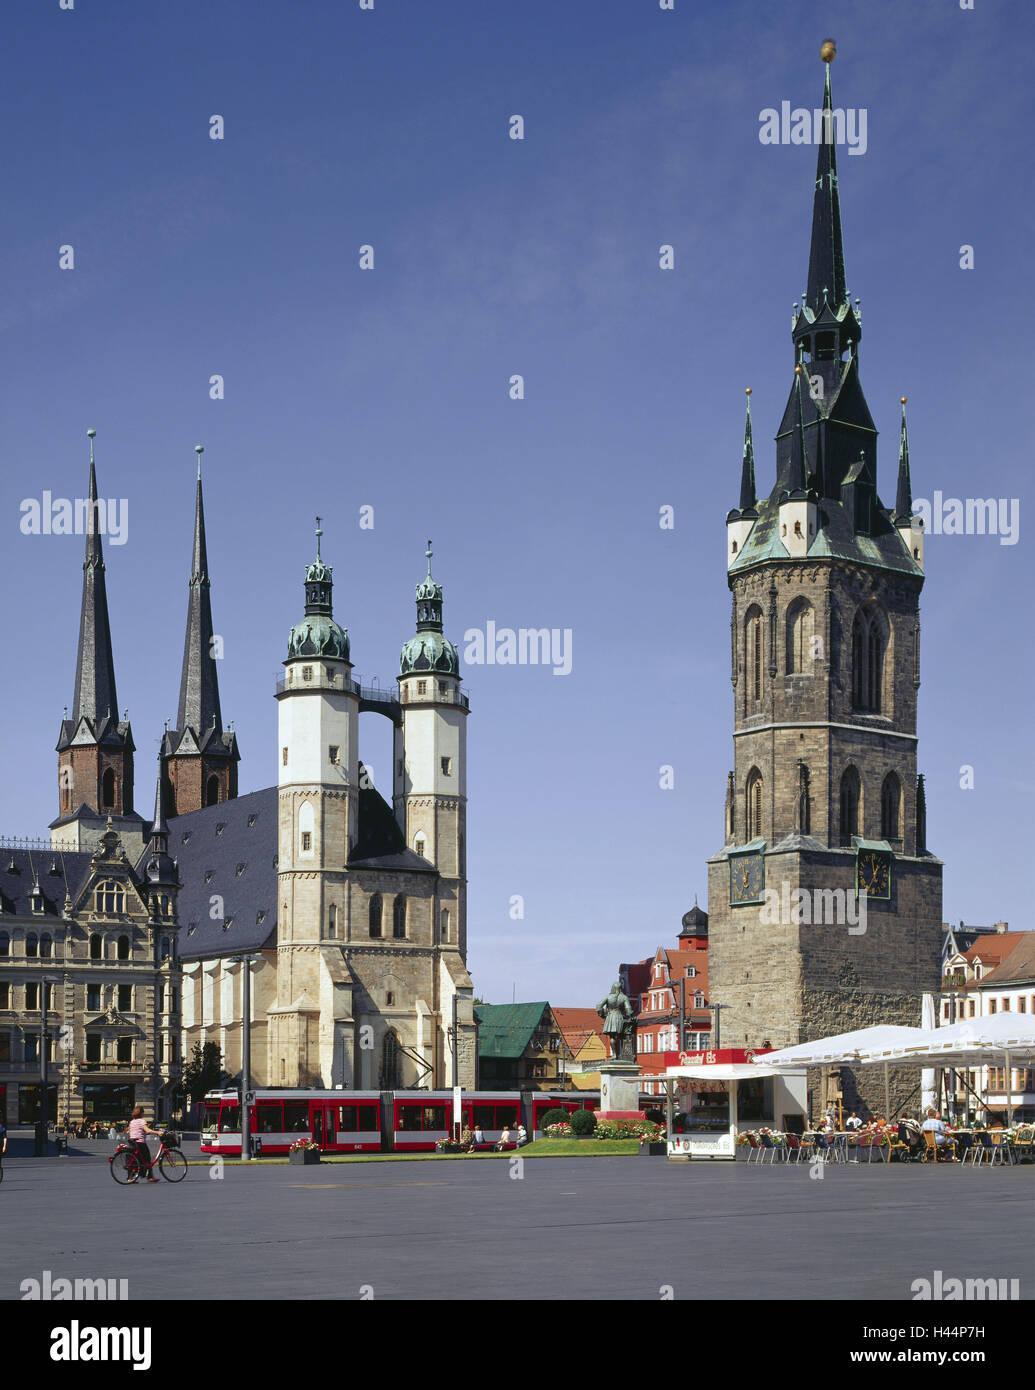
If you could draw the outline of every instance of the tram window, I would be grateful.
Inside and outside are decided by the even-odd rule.
[[[299,1133],[309,1133],[308,1101],[284,1101],[284,1132]]]
[[[410,1104],[404,1104],[399,1107],[397,1130],[402,1131],[412,1131],[421,1129],[421,1110],[419,1106]]]
[[[473,1106],[473,1123],[476,1128],[487,1129],[497,1129],[495,1106],[482,1104]]]
[[[240,1131],[240,1110],[237,1104],[224,1104],[220,1110],[218,1129],[220,1133],[236,1133]]]
[[[283,1122],[282,1107],[280,1102],[264,1102],[257,1105],[258,1133],[272,1133],[283,1132]]]
[[[516,1106],[510,1105],[498,1105],[496,1108],[496,1122],[494,1127],[501,1129],[505,1127],[516,1126],[518,1118],[518,1111]]]
[[[359,1123],[358,1128],[360,1132],[376,1132],[380,1131],[379,1108],[377,1104],[358,1106],[358,1113]]]
[[[339,1108],[338,1130],[345,1132],[355,1132],[358,1130],[357,1107],[353,1105],[349,1106],[343,1106]]]
[[[203,1110],[202,1129],[208,1131],[215,1131],[217,1127],[219,1108],[218,1104],[205,1104]]]
[[[447,1126],[445,1106],[425,1106],[423,1110],[423,1130],[445,1130]]]

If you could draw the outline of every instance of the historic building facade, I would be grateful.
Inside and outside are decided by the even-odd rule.
[[[922,524],[913,514],[904,398],[895,507],[884,507],[877,493],[876,432],[859,380],[860,312],[846,285],[835,144],[819,146],[807,289],[793,316],[794,375],[776,441],[776,481],[768,497],[757,496],[749,394],[739,504],[727,517],[727,570],[731,596],[731,676],[734,700],[734,765],[727,783],[724,847],[708,861],[711,1000],[722,1006],[722,1043],[734,1047],[783,1046],[879,1022],[919,1024],[922,992],[937,989],[941,938],[941,863],[927,848],[923,780],[917,771],[917,693],[920,682],[919,596],[924,581]],[[828,65],[823,110],[833,110]]]

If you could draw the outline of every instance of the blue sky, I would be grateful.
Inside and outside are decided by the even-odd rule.
[[[908,394],[914,494],[1020,498],[1020,543],[984,536],[930,537],[923,605],[920,765],[928,778],[929,846],[945,860],[945,919],[1029,925],[1031,644],[1021,608],[1033,578],[1026,526],[1032,451],[1028,249],[1033,241],[1027,60],[1035,27],[1029,5],[919,0],[798,8],[681,0],[667,13],[651,0],[379,1],[369,13],[350,0],[166,5],[77,0],[73,12],[24,0],[5,10],[0,78],[4,152],[0,525],[5,539],[7,645],[0,834],[43,834],[57,807],[55,739],[74,681],[82,538],[20,534],[23,499],[84,494],[88,427],[95,427],[101,493],[129,500],[128,542],[105,549],[118,687],[137,739],[138,806],[147,807],[162,720],[175,717],[189,564],[195,443],[203,442],[215,629],[223,635],[222,710],[239,732],[242,793],[276,780],[274,688],[319,513],[357,672],[389,682],[414,623],[413,592],[432,536],[450,636],[484,625],[571,628],[574,668],[565,678],[533,665],[469,668],[469,964],[482,996],[594,1004],[623,960],[671,943],[721,840],[725,776],[732,759],[724,515],[737,498],[745,386],[752,386],[760,488],[772,486],[773,436],[791,379],[790,308],[805,286],[815,149],[759,143],[759,113],[768,106],[820,104],[822,37],[836,38],[835,104],[868,110],[866,154],[838,153],[848,281],[863,308],[862,380],[881,435],[877,485],[893,501],[899,395]],[[369,715],[362,725],[365,759],[388,777],[387,726]],[[675,270],[658,270],[660,244],[675,246]],[[358,269],[359,246],[374,245],[375,269]],[[508,398],[511,374],[525,377],[525,400]],[[75,247],[75,270],[58,269],[61,245]],[[507,138],[512,114],[524,116],[525,140]],[[960,245],[974,245],[975,269],[959,269]],[[211,375],[224,376],[225,399],[209,399]],[[211,115],[225,118],[225,139],[209,139]],[[663,505],[675,507],[675,530],[658,527]],[[512,894],[525,898],[524,920],[508,916]],[[674,767],[674,789],[659,788],[660,766]],[[360,507],[374,507],[374,529],[360,530]]]

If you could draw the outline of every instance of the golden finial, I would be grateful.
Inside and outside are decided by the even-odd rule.
[[[802,368],[800,364],[795,366],[795,374],[799,376],[802,374]]]
[[[749,388],[745,388],[745,394],[749,397],[752,393],[752,388],[748,387]]]
[[[836,45],[834,39],[826,38],[821,45],[821,57],[824,62],[829,64],[833,61],[836,55]]]
[[[904,406],[907,402],[907,398],[904,396],[900,398],[900,403]]]

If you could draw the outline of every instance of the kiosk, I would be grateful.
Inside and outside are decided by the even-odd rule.
[[[692,1158],[736,1159],[736,1137],[740,1131],[759,1127],[803,1129],[807,1110],[806,1071],[802,1068],[779,1069],[763,1063],[735,1061],[714,1060],[668,1067],[659,1079],[666,1087],[667,1155],[672,1160],[688,1160]]]

